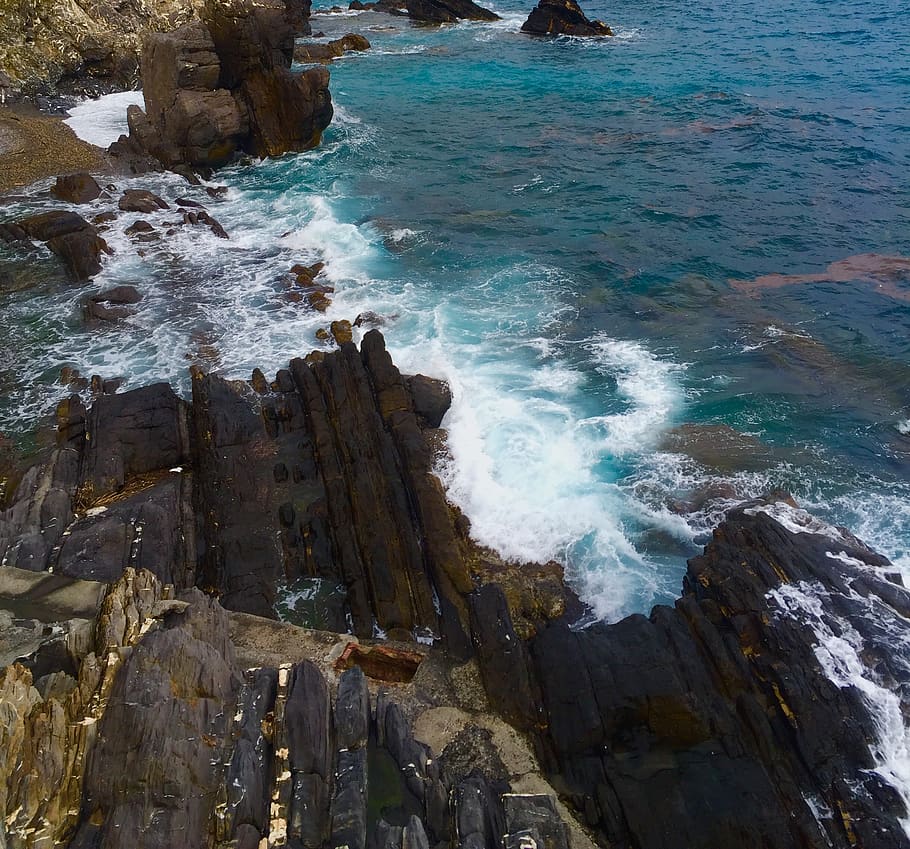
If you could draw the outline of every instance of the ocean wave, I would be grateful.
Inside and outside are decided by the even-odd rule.
[[[144,97],[141,91],[129,91],[107,95],[91,100],[86,100],[68,111],[69,116],[65,121],[79,138],[104,149],[117,140],[121,134],[128,134],[126,115],[127,108],[131,105],[137,105],[145,109]]]

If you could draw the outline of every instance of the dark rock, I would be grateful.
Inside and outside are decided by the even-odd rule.
[[[341,674],[339,682],[335,708],[335,727],[337,738],[337,744],[340,749],[356,749],[365,747],[368,739],[370,718],[370,698],[365,675],[359,667],[354,667]]]
[[[504,813],[500,801],[500,795],[509,789],[507,784],[493,786],[478,770],[471,775],[458,783],[453,791],[454,814],[456,831],[459,839],[458,845],[464,849],[481,849],[492,846],[500,845],[501,836],[506,833]]]
[[[585,16],[576,0],[540,0],[521,28],[522,32],[539,35],[604,36],[612,36],[613,33],[609,26],[598,20],[590,20]]]
[[[80,497],[86,503],[91,503],[100,496],[119,491],[130,478],[152,472],[179,466],[188,459],[186,406],[167,384],[156,384],[117,395],[99,397],[93,405],[88,420],[88,438],[81,466]]]
[[[884,633],[897,627],[890,586],[875,573],[884,563],[851,537],[824,528],[787,505],[758,505],[731,512],[701,556],[690,561],[684,594],[674,608],[656,607],[649,618],[635,615],[613,625],[598,624],[577,632],[560,623],[546,628],[531,642],[536,677],[541,687],[548,725],[543,739],[551,771],[592,827],[609,843],[660,847],[775,846],[910,846],[894,816],[905,816],[903,803],[868,770],[867,730],[871,721],[852,687],[835,687],[819,663],[818,644],[849,628],[861,636],[867,657],[885,658]],[[865,602],[856,603],[847,587],[860,579],[882,618],[873,625]],[[885,660],[892,681],[910,681],[910,671]],[[802,524],[806,532],[792,533],[772,518],[776,513],[790,526]],[[833,818],[816,818],[811,808],[839,812]],[[899,588],[901,607],[909,597]]]
[[[233,732],[236,742],[224,781],[226,810],[224,830],[227,837],[237,835],[239,843],[244,826],[255,829],[255,847],[259,844],[260,835],[270,832],[269,810],[272,761],[274,750],[272,743],[263,730],[271,720],[271,714],[277,695],[278,673],[273,669],[257,669],[248,671],[239,694]]]
[[[346,846],[350,849],[366,849],[367,821],[367,751],[364,746],[353,750],[341,749],[337,755],[334,792],[331,808],[331,846]]]
[[[168,204],[162,199],[150,191],[139,189],[126,189],[123,194],[118,205],[121,210],[131,212],[136,212],[147,214],[170,208]]]
[[[501,589],[492,583],[470,594],[471,628],[486,691],[496,710],[509,722],[519,728],[528,729],[539,725],[537,689],[530,670],[524,642],[519,639],[513,628],[510,613]]]
[[[171,618],[167,627],[151,630],[132,651],[118,673],[98,729],[97,741],[90,751],[83,792],[84,823],[98,829],[102,845],[128,845],[138,847],[200,846],[207,842],[212,804],[220,782],[219,755],[224,744],[228,712],[224,708],[233,703],[237,682],[233,674],[233,651],[228,634],[227,617],[216,603],[197,592],[191,596],[192,606]]]
[[[303,43],[295,45],[294,54],[295,61],[302,63],[325,62],[341,56],[346,52],[364,51],[370,49],[371,45],[365,37],[359,34],[347,34],[341,38],[324,44],[314,43]]]
[[[442,420],[451,405],[452,399],[451,391],[447,383],[443,380],[428,377],[419,374],[406,378],[406,385],[410,395],[414,410],[417,415],[422,427],[437,428],[441,426]]]
[[[16,224],[31,238],[46,242],[49,249],[61,259],[70,277],[78,283],[89,279],[101,270],[100,257],[103,252],[111,253],[106,243],[98,234],[96,228],[76,213],[57,211],[50,211],[19,220]]]
[[[89,299],[85,304],[85,311],[87,319],[92,319],[100,321],[118,321],[129,317],[132,313],[132,311],[122,306],[112,306],[106,303],[96,301]]]
[[[558,814],[552,797],[545,795],[513,794],[503,796],[503,804],[505,813],[506,831],[502,841],[504,849],[522,849],[530,845],[552,849],[569,849],[570,845],[567,827]]]
[[[76,213],[63,211],[51,211],[34,215],[20,220],[16,223],[30,238],[46,242],[53,238],[83,230],[90,227],[87,221]]]
[[[124,304],[133,305],[142,300],[142,295],[134,286],[128,285],[121,285],[105,290],[91,297],[92,300],[98,302],[106,302],[114,304]]]
[[[101,195],[101,188],[92,176],[84,173],[69,175],[59,176],[51,189],[51,195],[63,201],[78,204],[88,203],[97,198]]]
[[[289,761],[293,786],[288,822],[288,836],[309,849],[319,849],[328,837],[331,826],[329,804],[330,796],[329,789],[332,776],[332,721],[331,704],[327,686],[319,669],[311,661],[303,661],[294,668],[293,681],[285,708],[284,721],[288,741]]]
[[[480,6],[470,0],[407,0],[407,13],[410,18],[419,22],[435,24],[446,23],[452,23],[462,19],[486,21],[500,20],[500,17],[491,11]]]

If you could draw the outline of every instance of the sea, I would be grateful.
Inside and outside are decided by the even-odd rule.
[[[373,45],[330,66],[335,117],[317,150],[270,160],[248,160],[217,172],[210,183],[228,188],[215,199],[173,175],[149,175],[141,183],[171,201],[182,196],[205,203],[231,236],[226,242],[202,227],[180,227],[159,241],[137,244],[123,230],[143,216],[164,234],[176,213],[122,214],[104,235],[115,252],[86,287],[64,283],[57,265],[37,246],[28,268],[4,253],[0,282],[0,432],[25,439],[68,391],[58,380],[62,367],[122,380],[125,388],[165,379],[187,394],[191,362],[238,379],[258,366],[272,373],[291,358],[330,344],[315,337],[330,321],[375,312],[401,371],[445,378],[455,398],[445,421],[451,454],[438,465],[450,499],[470,517],[474,538],[515,561],[559,560],[595,617],[613,620],[678,596],[687,558],[698,552],[731,504],[780,489],[827,522],[848,527],[910,576],[910,15],[901,0],[805,0],[585,3],[585,12],[612,25],[614,38],[536,38],[520,33],[528,3],[495,0],[500,22],[425,28],[381,13],[316,11],[312,27],[329,38],[361,31]],[[86,140],[106,145],[125,130],[125,109],[142,94],[126,91],[72,109],[70,124]],[[131,283],[145,295],[131,318],[117,326],[88,326],[79,305],[87,293]],[[292,264],[319,262],[336,293],[325,315],[286,299],[285,277]],[[14,198],[5,215],[54,206],[45,182]],[[116,208],[116,190],[90,212]]]

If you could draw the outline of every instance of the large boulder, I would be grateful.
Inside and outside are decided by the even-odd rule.
[[[612,36],[613,33],[609,26],[598,20],[591,20],[587,18],[575,0],[540,0],[521,28],[522,32],[538,35],[607,36]]]
[[[346,52],[362,51],[370,49],[370,42],[362,35],[352,33],[324,44],[316,43],[302,43],[295,46],[294,55],[295,61],[302,63],[329,62],[341,56]]]
[[[500,20],[499,16],[491,11],[469,0],[407,0],[407,11],[410,18],[419,22],[432,24],[453,23],[461,19],[487,21]]]
[[[50,250],[61,259],[69,275],[74,282],[82,282],[88,280],[101,270],[100,257],[102,253],[111,253],[107,243],[99,236],[96,228],[75,212],[52,211],[27,217],[16,222],[19,228],[27,233],[30,238],[45,242]]]

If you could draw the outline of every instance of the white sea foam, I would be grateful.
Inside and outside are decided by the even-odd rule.
[[[898,422],[895,426],[898,431],[899,432],[904,435],[910,435],[910,419],[905,419]]]
[[[864,663],[863,658],[867,648],[862,637],[845,617],[835,615],[831,605],[825,605],[826,591],[821,585],[802,582],[798,584],[784,584],[769,592],[768,596],[783,614],[811,627],[817,640],[813,651],[827,677],[839,688],[856,688],[867,706],[874,725],[875,736],[870,743],[878,774],[897,791],[910,811],[910,728],[905,724],[900,696],[883,684],[875,671]],[[884,633],[892,634],[898,645],[894,646],[897,662],[904,663],[908,623],[892,609],[852,593],[854,600],[864,607],[863,617],[880,622]],[[910,836],[910,818],[901,823]],[[889,619],[900,620],[899,625],[890,624]]]
[[[747,515],[753,516],[760,513],[768,515],[792,533],[797,534],[811,534],[822,535],[836,542],[846,542],[842,532],[800,508],[795,508],[784,502],[774,502],[769,504],[763,504],[753,507],[746,508],[743,512]]]
[[[92,144],[105,148],[118,139],[120,135],[128,133],[126,114],[128,106],[135,104],[144,109],[144,99],[141,91],[128,91],[103,96],[94,100],[87,100],[69,110],[69,116],[65,121],[72,129],[78,137]]]

